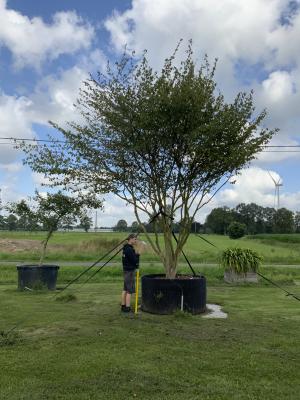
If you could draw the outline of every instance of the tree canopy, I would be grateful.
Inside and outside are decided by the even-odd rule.
[[[265,111],[255,114],[253,102],[253,93],[239,93],[231,103],[225,101],[224,97],[218,90],[214,79],[216,64],[210,65],[207,59],[198,67],[194,60],[192,44],[189,43],[184,61],[177,62],[178,46],[172,55],[166,59],[160,73],[153,70],[145,52],[139,60],[132,54],[125,54],[113,67],[109,63],[105,74],[100,73],[86,81],[78,99],[77,108],[83,119],[82,123],[70,122],[65,129],[52,122],[52,126],[63,134],[65,143],[59,143],[54,137],[51,144],[37,147],[24,143],[20,146],[27,152],[26,162],[36,171],[44,173],[53,183],[75,191],[83,188],[94,194],[111,192],[132,205],[138,222],[142,226],[142,215],[151,216],[163,211],[161,215],[153,221],[154,229],[159,226],[164,235],[164,245],[148,236],[148,240],[164,264],[168,277],[175,277],[179,255],[188,237],[196,213],[213,197],[214,193],[242,168],[247,165],[270,139],[275,132],[262,127]],[[170,219],[176,215],[181,227],[177,242],[173,242]]]

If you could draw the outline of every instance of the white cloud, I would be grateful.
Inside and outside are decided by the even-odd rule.
[[[31,139],[40,135],[34,131],[33,124],[39,124],[43,126],[49,126],[48,121],[51,120],[62,126],[68,121],[80,121],[81,116],[75,109],[74,105],[79,94],[79,90],[82,85],[83,81],[89,78],[89,72],[97,68],[102,71],[107,62],[103,52],[95,50],[89,56],[85,56],[80,60],[79,64],[67,70],[58,71],[59,73],[46,76],[38,82],[33,92],[25,96],[11,96],[0,92],[0,165],[11,163],[19,157],[21,153],[12,146],[12,142],[1,139],[7,137]]]
[[[17,173],[21,171],[23,167],[22,163],[18,162],[14,162],[16,163],[4,164],[0,164],[0,170],[4,171],[6,173]]]
[[[7,140],[3,140],[2,138],[12,137],[17,138],[33,138],[33,132],[31,128],[31,122],[29,118],[28,113],[32,104],[28,98],[24,97],[17,97],[5,95],[0,93],[0,144],[1,142],[0,151],[0,164],[8,164],[14,161],[18,155],[18,151],[14,149],[11,142]]]
[[[228,0],[221,1],[217,0],[163,0],[134,0],[132,4],[132,8],[121,14],[116,13],[106,21],[106,28],[110,31],[113,44],[118,51],[127,43],[130,47],[140,51],[146,48],[159,57],[174,48],[174,43],[181,38],[187,39],[192,38],[197,48],[201,48],[202,52],[207,52],[211,55],[223,58],[224,55],[235,58],[241,57],[256,62],[258,57],[263,57],[265,49],[265,40],[279,18],[281,9],[289,1],[273,0],[266,1],[258,0],[248,1]]]
[[[75,112],[74,104],[79,94],[79,90],[84,80],[88,79],[88,72],[75,65],[73,68],[63,71],[57,76],[54,75],[46,77],[39,82],[33,94],[30,95],[31,102],[30,115],[31,120],[34,122],[45,125],[46,125],[50,119],[60,124],[64,123],[67,121],[76,120],[80,117],[77,112]]]
[[[130,226],[132,222],[136,220],[133,210],[132,205],[126,205],[125,201],[121,200],[116,196],[112,194],[105,196],[104,207],[103,213],[99,212],[98,215],[98,226],[112,226],[116,225],[119,220],[122,219],[126,220],[129,226]],[[147,218],[145,215],[145,221]]]
[[[200,60],[206,52],[211,60],[215,57],[219,59],[216,77],[220,88],[228,99],[241,90],[254,87],[257,110],[267,108],[269,115],[265,123],[271,127],[277,127],[281,129],[279,136],[283,138],[299,136],[299,114],[300,54],[299,50],[300,12],[295,12],[289,16],[289,25],[282,25],[282,15],[286,14],[290,6],[290,0],[256,0],[252,1],[230,0],[159,0],[134,0],[130,9],[122,13],[115,13],[106,21],[105,25],[111,35],[111,41],[117,51],[123,50],[125,44],[140,53],[144,48],[148,50],[149,58],[154,66],[158,68],[165,57],[170,55],[179,39],[193,39],[195,56]],[[239,69],[241,64],[246,66],[246,71],[241,79]],[[247,76],[247,67],[252,75]],[[185,50],[183,45],[180,54]],[[295,125],[297,130],[295,135]]]
[[[52,24],[45,23],[40,17],[29,18],[16,11],[7,8],[6,0],[0,2],[0,43],[8,48],[12,53],[17,67],[22,67],[25,65],[30,65],[36,67],[40,67],[41,63],[47,59],[52,60],[63,54],[72,54],[81,49],[87,49],[91,44],[94,34],[94,30],[92,26],[85,22],[74,12],[59,12],[54,14]]]
[[[44,174],[40,173],[32,172],[31,174],[33,183],[34,183],[35,188],[39,187],[40,188],[44,185],[50,184],[51,183],[49,179],[44,176]]]
[[[268,78],[262,82],[262,87],[263,91],[269,98],[269,104],[276,103],[280,102],[286,99],[286,97],[292,95],[293,91],[293,84],[290,73],[283,71],[275,71],[270,74]]]
[[[237,205],[239,203],[250,203],[252,202],[265,207],[274,207],[275,203],[275,186],[273,181],[269,174],[269,172],[276,182],[283,180],[276,171],[269,171],[256,167],[252,167],[242,171],[241,174],[235,177],[236,183],[230,187],[223,190],[218,197],[219,203],[232,207]],[[283,207],[289,207],[293,209],[297,208],[297,204],[295,200],[299,194],[293,193],[295,194],[282,193],[280,196],[280,205]],[[283,192],[282,188],[280,192]]]

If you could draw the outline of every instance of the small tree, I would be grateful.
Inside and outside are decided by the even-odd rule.
[[[178,259],[191,231],[191,225],[197,213],[233,175],[246,166],[270,139],[275,132],[260,127],[266,111],[254,115],[253,94],[239,93],[232,103],[226,103],[223,96],[217,90],[214,78],[215,64],[211,67],[206,58],[200,68],[195,64],[191,42],[187,49],[185,59],[178,65],[175,60],[178,48],[165,62],[160,73],[153,70],[148,61],[146,51],[138,62],[135,56],[126,54],[112,68],[109,64],[106,73],[86,81],[76,108],[83,118],[83,123],[70,122],[67,130],[52,122],[53,127],[62,132],[65,142],[62,146],[54,137],[51,144],[43,146],[28,145],[24,142],[20,145],[27,154],[26,161],[35,171],[42,172],[56,184],[74,191],[83,186],[92,193],[112,193],[133,206],[136,218],[141,227],[145,217],[160,214],[153,222],[154,238],[143,228],[149,242],[164,265],[167,277],[174,278],[176,274]],[[181,228],[176,243],[173,238],[171,219],[177,217]],[[157,239],[159,230],[163,235],[163,242]]]
[[[246,232],[246,225],[238,222],[233,222],[229,225],[228,230],[228,234],[231,239],[238,239],[244,236]]]
[[[62,225],[69,222],[69,217],[72,217],[73,219],[80,218],[84,212],[84,207],[88,207],[92,208],[97,207],[101,207],[101,202],[86,196],[82,198],[79,197],[75,198],[67,196],[60,191],[54,194],[48,194],[45,196],[41,196],[37,191],[35,196],[32,200],[33,204],[22,200],[16,203],[12,203],[7,207],[10,211],[22,218],[27,218],[41,225],[47,232],[46,238],[42,242],[41,257],[40,255],[39,265],[42,265],[45,257],[47,247],[49,240],[53,234],[58,228],[60,224]]]

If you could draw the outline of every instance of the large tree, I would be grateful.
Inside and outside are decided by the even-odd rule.
[[[60,143],[53,137],[51,145],[35,146],[21,145],[27,154],[27,162],[35,171],[43,173],[51,179],[54,185],[62,185],[71,190],[86,189],[93,193],[113,193],[133,206],[137,220],[141,225],[145,214],[149,217],[161,213],[153,222],[155,232],[163,232],[163,243],[145,232],[152,247],[163,262],[167,277],[175,277],[179,256],[188,238],[196,214],[232,176],[247,165],[270,139],[275,131],[261,127],[266,111],[254,113],[253,94],[239,93],[231,104],[218,91],[214,80],[215,64],[211,67],[206,58],[200,67],[195,64],[191,42],[187,49],[185,58],[181,63],[177,62],[178,55],[177,48],[170,58],[166,59],[160,73],[150,67],[146,51],[138,61],[134,55],[125,54],[114,66],[109,65],[105,74],[100,73],[86,81],[76,107],[82,118],[82,123],[70,122],[67,128],[63,128],[52,122],[52,126],[62,133],[65,143]],[[179,218],[180,228],[177,242],[173,240],[171,218]]]

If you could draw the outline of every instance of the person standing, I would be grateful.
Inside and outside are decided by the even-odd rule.
[[[124,285],[122,293],[121,310],[123,312],[130,312],[131,310],[130,306],[131,302],[131,296],[135,291],[135,273],[139,266],[139,255],[135,250],[134,246],[137,242],[137,238],[135,234],[130,234],[127,239],[127,243],[124,245],[122,253],[122,260],[124,281]]]

